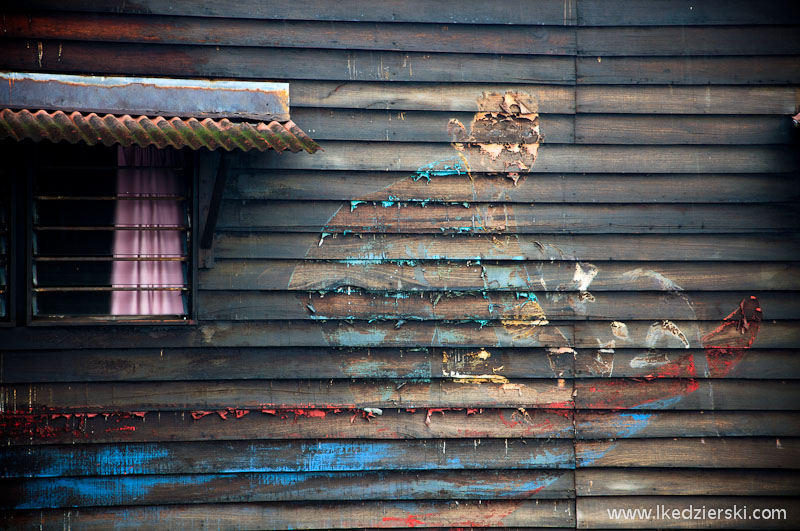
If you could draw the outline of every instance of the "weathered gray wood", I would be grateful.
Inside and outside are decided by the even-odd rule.
[[[211,503],[339,501],[343,499],[364,500],[465,500],[481,498],[500,498],[508,500],[542,499],[563,499],[573,497],[574,483],[572,472],[478,471],[448,470],[449,471],[306,473],[256,473],[131,476],[0,480],[4,493],[2,504],[5,508],[23,509],[94,506]],[[134,498],[128,495],[133,489],[138,493]]]
[[[25,39],[4,39],[0,44],[3,59],[0,65],[6,69],[37,71],[43,69],[61,71],[80,71],[92,63],[94,73],[122,73],[141,75],[240,77],[244,71],[248,77],[272,79],[316,79],[362,81],[473,82],[495,82],[498,78],[510,83],[569,83],[575,80],[574,62],[572,58],[560,56],[543,56],[405,53],[392,51],[333,50],[289,48],[225,47],[174,45],[159,45],[74,41],[42,41],[42,59],[38,54],[38,46],[28,47]]]
[[[739,438],[622,439],[609,441],[575,441],[577,467],[651,467],[674,468],[688,467],[699,468],[745,468],[750,469],[767,468],[800,469],[800,440],[793,438]]]
[[[424,179],[414,180],[415,175],[404,172],[369,172],[270,170],[258,171],[238,170],[230,175],[225,195],[227,199],[268,200],[315,200],[412,201],[536,203],[751,203],[769,203],[799,200],[800,193],[794,176],[777,174],[716,174],[600,175],[552,174],[520,175],[515,184],[508,176],[472,172],[472,180],[467,176],[432,176],[429,182]]]
[[[639,1],[634,4],[621,0],[581,0],[578,24],[584,26],[618,26],[625,25],[644,26],[753,24],[791,24],[800,22],[800,12],[795,4],[788,4],[780,0],[768,0],[755,4],[747,0],[712,0],[698,4],[689,0],[674,0],[667,2],[656,0]]]
[[[470,439],[495,438],[573,438],[572,411],[529,408],[523,411],[516,409],[438,409],[429,413],[427,409],[383,409],[380,416],[369,416],[362,409],[292,409],[263,413],[259,410],[221,410],[195,419],[189,411],[168,411],[152,412],[60,415],[20,413],[0,415],[0,425],[3,444],[24,446],[57,444],[188,441],[284,440],[313,439]]]
[[[800,290],[800,269],[795,262],[685,262],[663,261],[650,263],[615,261],[582,262],[578,271],[575,263],[566,261],[490,262],[473,263],[449,262],[434,264],[426,262],[377,260],[307,261],[303,260],[227,259],[216,262],[214,268],[200,273],[200,288],[207,290],[298,290],[311,291],[347,288],[394,292],[403,290],[412,291],[533,291],[538,294],[551,292],[580,290],[582,275],[598,268],[592,282],[584,288],[594,293],[604,291],[649,291],[670,292],[712,290]]]
[[[92,530],[106,530],[110,527],[121,529],[154,529],[167,527],[178,531],[212,527],[219,527],[249,530],[269,528],[277,529],[402,528],[422,526],[443,528],[462,525],[466,522],[475,527],[489,527],[508,526],[530,529],[531,522],[539,526],[556,527],[575,526],[575,502],[571,500],[534,501],[518,500],[491,500],[484,502],[467,501],[457,504],[445,501],[403,502],[319,502],[311,504],[285,503],[169,505],[165,506],[64,509],[39,511],[6,512],[1,516],[3,523],[13,528],[28,527],[59,527],[65,523],[71,527]]]
[[[721,116],[663,116],[575,115],[575,140],[580,144],[741,144],[789,144],[794,142],[795,134],[792,122],[785,116],[743,116],[739,115]]]
[[[501,260],[523,261],[532,260],[616,260],[751,261],[786,261],[797,260],[798,237],[791,235],[622,235],[506,235],[501,237],[478,235],[404,235],[400,234],[340,235],[325,236],[312,233],[293,234],[287,233],[246,233],[224,232],[217,235],[215,246],[219,258],[348,260],[355,262],[365,260],[379,261],[392,260]]]
[[[677,529],[717,528],[722,529],[796,529],[800,522],[795,515],[800,511],[800,500],[796,498],[758,497],[746,496],[640,496],[618,497],[580,497],[577,501],[577,526],[581,529],[640,529],[644,528]],[[639,514],[629,519],[611,517],[608,512],[615,509],[626,511],[634,511],[638,509],[652,509],[651,518],[641,518]],[[765,519],[753,519],[751,510],[756,509],[769,511],[773,518]],[[785,511],[785,518],[780,518],[781,513],[772,513],[772,511]],[[743,511],[744,506],[748,508],[746,515]],[[697,519],[687,518],[696,514]],[[681,514],[688,517],[682,519]]]
[[[796,54],[800,46],[800,38],[794,26],[729,26],[703,27],[680,25],[681,26],[645,27],[581,27],[577,29],[578,54],[588,56],[662,56],[765,55]],[[626,5],[623,11],[631,10],[631,6]],[[756,9],[754,14],[760,14],[762,9]],[[753,21],[746,21],[747,25]]]
[[[658,378],[654,380],[594,379],[590,380],[576,380],[575,384],[576,394],[575,399],[576,407],[582,409],[611,409],[658,410],[665,409],[688,410],[791,410],[796,408],[800,397],[800,384],[794,380],[764,380],[740,381],[728,379],[724,380],[702,380]]]
[[[687,495],[772,496],[800,496],[800,487],[797,471],[771,470],[696,470],[689,469],[677,470],[627,469],[604,469],[580,469],[575,471],[576,496],[662,495],[679,493],[683,496]]]
[[[800,72],[797,67],[800,62],[800,56],[739,56],[733,57],[721,56],[693,56],[679,58],[641,57],[624,57],[586,58],[580,57],[576,59],[577,79],[578,84],[676,84],[681,85],[704,84],[740,84],[744,85],[795,84],[800,83]]]
[[[800,99],[800,88],[785,86],[639,86],[579,85],[576,89],[577,111],[581,113],[618,113],[622,108],[626,114],[725,114],[736,115],[759,114],[777,114],[790,115],[794,113]],[[295,85],[292,83],[293,105]]]
[[[82,40],[110,42],[135,42],[229,46],[389,50],[438,52],[575,55],[575,30],[564,27],[496,26],[455,24],[437,25],[429,24],[348,22],[255,20],[251,18],[225,20],[183,16],[123,15],[116,13],[72,13],[34,12],[30,14],[7,13],[5,19],[5,36],[18,38]],[[170,15],[182,12],[170,9]]]
[[[576,428],[576,437],[583,439],[618,438],[683,437],[775,436],[780,437],[800,437],[800,412],[776,411],[673,411],[644,412],[628,411],[596,411],[582,410],[575,413]]]
[[[27,408],[57,412],[125,412],[186,410],[199,414],[227,409],[358,408],[422,408],[435,409],[455,407],[460,408],[467,404],[474,408],[531,407],[569,409],[572,403],[572,388],[555,380],[512,380],[507,383],[481,383],[448,381],[426,382],[379,380],[373,382],[338,380],[321,380],[162,382],[152,382],[8,385],[2,387],[2,403],[6,411],[19,411]]]
[[[540,149],[535,162],[531,167],[532,173],[648,173],[769,173],[794,172],[797,168],[797,153],[788,146],[661,146],[654,147],[624,146],[556,145],[544,145]],[[441,164],[460,165],[459,173],[478,172],[519,172],[518,163],[520,156],[504,151],[495,159],[477,147],[467,147],[464,152],[455,149],[449,144],[327,141],[323,143],[324,152],[287,154],[279,156],[249,153],[242,155],[233,167],[254,169],[395,171],[420,172],[433,169]]]

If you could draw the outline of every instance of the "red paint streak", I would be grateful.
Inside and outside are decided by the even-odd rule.
[[[137,427],[133,426],[121,426],[119,427],[113,428],[109,428],[105,430],[108,433],[122,431],[135,431]]]
[[[724,377],[741,361],[748,349],[750,349],[760,329],[763,314],[757,297],[751,296],[740,302],[739,307],[726,317],[721,325],[708,334],[701,338],[705,351],[709,373],[710,377]]]
[[[239,419],[246,415],[250,413],[250,411],[248,410],[242,410],[236,409],[235,412],[235,418],[238,419]]]
[[[191,413],[192,419],[197,420],[206,416],[212,414],[212,412],[206,411],[195,411]]]
[[[135,417],[144,418],[145,418],[146,412],[130,412],[131,415]]]
[[[425,525],[424,521],[418,519],[418,515],[410,515],[406,518],[394,517],[383,517],[383,522],[397,522],[402,523],[406,527],[412,528],[418,525]],[[424,518],[430,515],[423,515]]]
[[[260,411],[265,414],[275,415],[277,414],[277,410],[273,409],[261,409]]]
[[[574,405],[573,401],[569,400],[570,401],[553,402],[545,404],[539,407],[547,408],[560,409],[573,409]]]
[[[506,420],[504,416],[502,411],[498,411],[498,415],[501,421],[505,426],[509,428],[513,428],[522,423],[519,421],[510,421]]]

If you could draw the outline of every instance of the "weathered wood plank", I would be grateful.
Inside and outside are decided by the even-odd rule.
[[[462,409],[466,403],[471,408],[496,408],[513,407],[563,409],[572,407],[572,389],[565,381],[515,379],[505,383],[483,383],[448,381],[426,382],[388,380],[362,381],[336,380],[317,380],[165,382],[140,382],[9,385],[0,388],[5,411],[44,410],[55,412],[125,412],[187,410],[199,415],[229,408],[239,409],[344,408],[426,408],[430,410],[455,407]]]
[[[464,470],[572,468],[574,464],[573,443],[566,439],[482,439],[479,445],[471,439],[450,440],[409,440],[269,441],[198,442],[58,445],[5,447],[0,451],[3,461],[0,478],[83,476],[218,474],[282,472],[346,472],[380,470]]]
[[[302,319],[321,320],[332,319],[387,320],[407,319],[422,320],[494,320],[545,317],[550,320],[592,319],[607,320],[722,320],[737,308],[743,299],[756,295],[767,319],[800,319],[800,312],[795,295],[787,292],[683,292],[679,294],[659,292],[597,292],[590,298],[583,291],[536,294],[527,292],[501,292],[461,293],[451,290],[440,296],[440,292],[344,293],[266,292],[262,291],[200,291],[198,301],[199,318],[203,320],[285,320]],[[619,358],[620,363],[626,366],[633,359]]]
[[[796,140],[792,121],[785,116],[671,116],[575,115],[575,139],[578,144],[670,144],[674,145],[685,144],[791,144]]]
[[[466,501],[457,504],[445,501],[407,502],[394,501],[382,502],[318,502],[311,504],[302,504],[282,502],[251,504],[212,504],[70,509],[27,511],[6,511],[0,517],[5,525],[12,528],[31,527],[59,527],[66,523],[70,527],[92,530],[121,529],[155,529],[167,527],[178,531],[214,527],[238,529],[313,529],[441,527],[445,528],[453,526],[486,527],[510,526],[526,528],[532,524],[549,527],[573,527],[575,523],[574,508],[576,503],[571,500],[540,501],[536,500],[493,500],[485,502]]]
[[[418,22],[456,24],[517,24],[540,25],[573,25],[577,16],[575,1],[543,0],[538,2],[535,10],[519,11],[517,3],[507,0],[502,0],[486,5],[478,0],[465,0],[458,10],[442,5],[432,5],[423,0],[388,0],[368,9],[358,0],[319,1],[315,0],[297,0],[286,4],[264,3],[254,0],[220,0],[213,2],[198,2],[194,0],[176,0],[168,5],[156,0],[143,0],[133,5],[124,1],[83,0],[70,2],[69,7],[55,0],[32,0],[25,6],[29,8],[58,10],[170,15],[176,13],[205,17],[289,20],[320,20],[366,22],[370,21],[389,22]]]
[[[576,50],[575,30],[564,27],[495,26],[456,24],[432,24],[345,22],[256,20],[251,18],[226,20],[181,16],[142,16],[111,13],[71,13],[35,12],[30,14],[7,13],[5,17],[5,36],[16,38],[101,41],[108,42],[144,42],[148,43],[338,49],[397,50],[427,52],[574,55]],[[171,15],[180,11],[170,10]]]
[[[363,261],[345,260],[333,262],[320,261],[254,259],[223,259],[217,261],[213,269],[203,270],[199,274],[200,288],[207,290],[333,290],[347,288],[381,291],[467,291],[474,290],[554,292],[581,290],[581,278],[595,270],[591,284],[582,286],[594,294],[601,291],[652,291],[671,292],[711,290],[800,290],[800,267],[795,263],[765,262],[626,262],[622,261],[581,263],[558,261],[499,262],[463,263],[443,262],[432,264],[404,259],[395,262],[383,260]]]
[[[580,469],[575,471],[575,487],[577,496],[661,495],[669,495],[677,493],[681,495],[784,496],[800,496],[800,485],[797,472],[779,470],[660,470],[630,468],[625,470],[613,469]]]
[[[477,145],[467,145],[462,152],[447,144],[327,141],[322,144],[326,151],[310,155],[303,153],[276,156],[249,152],[236,157],[233,167],[253,169],[401,171],[416,172],[416,178],[438,173],[467,175],[472,172],[520,173],[520,162],[533,173],[715,173],[769,173],[794,172],[797,168],[797,153],[788,146],[609,146],[555,144],[542,146],[532,166],[529,156],[504,150],[495,159]]]
[[[576,437],[583,439],[615,438],[686,437],[774,436],[779,437],[800,437],[800,412],[774,411],[696,411],[623,412],[619,411],[596,411],[582,410],[575,413],[576,428]]]
[[[248,201],[226,200],[222,203],[218,225],[219,230],[236,230],[290,232],[329,232],[430,234],[455,233],[482,234],[557,234],[572,233],[589,234],[736,233],[775,232],[796,230],[800,225],[798,207],[792,204],[756,205],[578,205],[457,203],[453,204],[386,201],[379,202],[297,201]]]
[[[645,26],[749,24],[791,24],[800,22],[800,9],[781,0],[767,0],[756,4],[747,0],[712,0],[698,4],[689,0],[674,0],[667,2],[656,0],[639,1],[632,5],[624,0],[581,0],[578,24],[582,26],[618,26],[622,25]]]
[[[42,40],[28,48],[26,39],[5,39],[0,43],[1,65],[4,69],[38,71],[43,70],[84,71],[87,64],[93,64],[93,73],[116,73],[134,75],[241,77],[244,71],[248,77],[274,79],[316,79],[362,81],[473,82],[493,82],[500,78],[509,83],[569,83],[575,80],[574,60],[569,57],[553,56],[492,55],[382,51],[305,49],[295,48],[224,47],[177,45],[159,45],[99,42]],[[42,51],[39,59],[39,43]]]
[[[469,129],[474,130],[475,113],[457,112],[369,110],[346,110],[319,108],[304,108],[293,109],[291,116],[293,121],[317,141],[328,140],[415,142],[449,142],[453,139],[448,126],[450,120],[456,120]],[[548,114],[539,117],[540,138],[547,143],[574,143],[574,116],[563,114]],[[525,127],[501,127],[495,125],[492,131],[496,143],[513,143],[528,142],[537,138],[521,136]],[[530,125],[530,120],[525,120],[525,125]]]
[[[800,60],[797,56],[692,56],[683,58],[637,57],[606,57],[598,61],[596,57],[586,58],[580,57],[576,59],[577,81],[584,84],[622,84],[626,83],[647,84],[740,84],[744,85],[783,84],[800,84],[800,72],[797,68]]]
[[[437,111],[456,111],[475,112],[479,110],[478,101],[484,93],[502,94],[509,92],[528,94],[532,100],[538,102],[538,113],[549,113],[573,114],[575,110],[575,88],[571,86],[499,83],[494,80],[490,83],[422,83],[340,82],[293,79],[291,83],[291,102],[293,108],[305,107]]]
[[[518,261],[529,260],[641,260],[654,261],[679,259],[685,261],[754,261],[758,260],[781,261],[797,260],[798,237],[794,235],[631,235],[505,235],[501,237],[478,235],[427,235],[375,234],[363,236],[338,234],[330,237],[312,233],[240,233],[222,232],[216,237],[215,250],[220,258],[346,260],[514,260]]]
[[[623,109],[625,113],[666,114],[731,114],[735,115],[758,114],[777,114],[792,115],[800,102],[800,88],[783,86],[597,86],[579,85],[576,89],[577,113],[616,113]]]
[[[575,403],[578,409],[626,409],[649,410],[671,409],[684,410],[791,410],[796,409],[800,395],[800,384],[796,381],[763,380],[741,381],[728,379],[724,380],[676,379],[661,378],[653,380],[595,379],[591,380],[576,380],[574,385],[576,390]]]
[[[2,506],[6,509],[28,509],[95,506],[206,503],[230,503],[362,500],[436,500],[500,499],[510,500],[571,498],[574,491],[572,472],[486,471],[449,470],[445,473],[436,471],[335,473],[255,473],[140,476],[91,477],[2,480],[0,484],[4,492]]]
[[[675,468],[685,467],[702,468],[729,468],[746,469],[769,468],[794,469],[800,468],[800,440],[793,438],[739,438],[621,439],[614,441],[575,441],[577,467],[652,467]]]
[[[472,172],[472,180],[467,176],[431,176],[431,181],[413,179],[417,176],[402,172],[366,172],[271,170],[259,171],[231,171],[224,198],[251,200],[315,200],[412,201],[538,203],[758,203],[770,203],[799,200],[800,196],[795,177],[791,175],[756,174],[696,175],[667,174],[629,175],[565,175],[539,174],[532,176],[521,174],[516,182],[506,176]]]
[[[382,415],[367,416],[362,409],[309,409],[277,410],[273,413],[263,413],[258,410],[221,410],[195,419],[190,412],[174,411],[123,413],[59,415],[23,413],[0,415],[1,439],[4,445],[47,445],[54,444],[189,441],[204,441],[328,439],[462,439],[501,438],[572,438],[574,430],[572,421],[573,411],[567,410],[528,409],[437,409],[429,414],[427,409],[382,409]]]
[[[788,26],[732,26],[700,27],[683,25],[677,26],[651,27],[577,27],[578,54],[588,56],[662,56],[765,55],[796,54],[800,46],[800,39],[796,28]],[[630,10],[630,6],[626,5],[625,10]],[[746,20],[745,24],[754,24]],[[617,17],[626,16],[618,13]]]
[[[616,497],[580,497],[577,501],[577,526],[582,529],[641,529],[645,528],[680,529],[714,528],[719,529],[796,529],[800,522],[796,516],[800,510],[800,498],[788,498],[738,496],[734,497],[712,496],[640,496]],[[753,519],[754,509],[767,512],[763,519]],[[642,514],[632,512],[641,509],[651,511],[649,518],[641,518]],[[626,511],[623,516],[611,517],[610,510]],[[627,511],[631,511],[629,519]]]

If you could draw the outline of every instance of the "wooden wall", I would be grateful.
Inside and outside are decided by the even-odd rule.
[[[797,143],[791,120],[800,103],[800,8],[784,1],[542,0],[536,2],[308,1],[74,1],[31,0],[26,11],[3,11],[0,68],[38,71],[289,80],[292,118],[326,150],[316,154],[246,154],[235,158],[214,244],[214,266],[199,272],[198,327],[17,327],[0,330],[3,527],[312,529],[380,527],[419,528],[800,528],[800,365]],[[608,510],[739,507],[731,518],[615,520]],[[787,509],[786,520],[758,520],[740,507]]]

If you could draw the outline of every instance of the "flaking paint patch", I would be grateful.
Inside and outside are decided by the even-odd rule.
[[[683,348],[690,349],[690,343],[684,334],[676,324],[668,320],[664,320],[653,323],[649,329],[645,339],[646,347],[653,348],[660,346],[668,347],[675,342],[675,340],[679,341]]]

